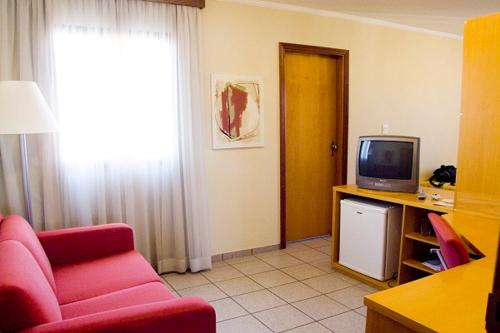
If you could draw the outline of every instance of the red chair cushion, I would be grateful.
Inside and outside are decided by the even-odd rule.
[[[48,282],[39,266],[28,249],[19,242],[12,240],[0,241],[0,330],[2,332],[14,332],[26,328],[42,324],[62,320],[60,308],[53,290]]]
[[[44,250],[35,233],[29,223],[20,216],[15,215],[11,215],[4,218],[0,224],[0,242],[6,240],[15,240],[19,242],[27,248],[40,267],[46,279],[54,291],[56,291],[56,286],[50,262]]]
[[[451,227],[442,217],[434,213],[429,213],[428,216],[430,220],[437,237],[444,260],[449,269],[469,262],[470,261],[467,250],[463,242],[456,232]]]
[[[57,287],[56,293],[58,300],[61,305],[86,299],[151,282],[161,282],[161,278],[157,274],[142,256],[137,251],[129,251],[129,252],[83,262],[53,267],[54,276]]]
[[[157,302],[164,301],[177,298],[160,282],[152,282],[103,295],[84,300],[66,304],[61,306],[62,318],[67,319],[92,314],[132,306]]]

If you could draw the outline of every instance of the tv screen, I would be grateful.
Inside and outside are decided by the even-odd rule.
[[[358,160],[359,175],[366,177],[380,178],[385,179],[393,179],[408,180],[412,178],[413,165],[412,165],[414,145],[412,142],[384,141],[370,140],[361,142]]]

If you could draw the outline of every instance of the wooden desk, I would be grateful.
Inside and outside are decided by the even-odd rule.
[[[389,192],[361,189],[354,185],[342,185],[333,188],[333,214],[332,237],[332,265],[337,269],[351,276],[381,289],[387,288],[398,284],[402,284],[435,273],[435,272],[420,263],[424,257],[429,255],[429,248],[438,246],[436,238],[432,236],[422,236],[420,233],[420,227],[421,223],[426,223],[426,217],[429,212],[435,212],[439,214],[444,214],[452,211],[452,207],[436,206],[431,199],[431,193],[437,193],[444,199],[453,199],[454,195],[454,191],[435,189],[426,187],[421,189],[427,194],[426,200],[418,200],[416,193],[411,193]],[[339,254],[340,206],[340,201],[350,197],[360,197],[384,201],[401,205],[403,209],[402,232],[399,269],[398,269],[398,281],[382,282],[356,272],[339,264],[338,262]]]
[[[332,263],[334,267],[352,276],[382,289],[389,288],[388,284],[370,278],[343,267],[338,262],[340,200],[350,197],[364,197],[403,205],[403,219],[401,251],[398,286],[365,297],[365,304],[368,308],[367,323],[367,333],[446,332],[484,332],[487,295],[491,291],[500,229],[500,219],[484,217],[472,213],[452,212],[452,208],[435,206],[429,198],[431,193],[438,193],[444,198],[453,198],[453,192],[444,190],[422,189],[428,193],[428,198],[424,201],[418,200],[415,194],[385,192],[360,189],[355,185],[334,186],[332,241]],[[425,276],[412,276],[419,280],[410,281],[408,274],[410,270],[403,263],[413,253],[411,241],[404,235],[410,235],[415,226],[416,216],[427,213],[429,210],[444,214],[444,217],[461,236],[485,257],[447,271]],[[436,240],[431,238],[427,241],[432,245],[438,246]],[[419,237],[417,231],[414,236]]]
[[[487,218],[469,214],[456,212],[445,216],[455,230],[473,244],[483,253],[485,257],[470,263],[390,289],[367,296],[364,302],[368,309],[367,320],[367,333],[381,332],[388,333],[421,332],[468,332],[484,332],[487,297],[492,287],[499,233],[500,229],[500,219]]]

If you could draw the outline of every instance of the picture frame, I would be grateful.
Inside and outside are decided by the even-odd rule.
[[[211,81],[212,109],[212,141],[213,149],[230,149],[260,147],[264,147],[264,128],[263,95],[264,85],[262,77],[252,76],[245,76],[212,74]]]

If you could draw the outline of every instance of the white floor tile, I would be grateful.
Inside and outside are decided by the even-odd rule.
[[[318,291],[322,293],[327,293],[345,288],[352,285],[330,274],[327,275],[324,275],[304,280],[302,282]]]
[[[355,312],[351,311],[339,315],[322,320],[320,323],[336,333],[365,333],[366,318]]]
[[[294,252],[306,250],[310,249],[310,248],[304,245],[299,242],[295,242],[291,243],[287,243],[286,249],[282,250],[285,252],[290,254]]]
[[[249,278],[247,277],[242,277],[234,279],[217,282],[214,284],[229,296],[233,296],[247,293],[263,289],[264,288]]]
[[[303,300],[309,298],[320,295],[321,294],[317,291],[300,282],[292,283],[280,286],[274,287],[269,289],[270,291],[286,301],[290,303]]]
[[[326,273],[319,269],[311,265],[307,264],[302,264],[300,265],[294,266],[281,269],[281,271],[282,271],[298,280],[302,280],[322,275],[325,275]]]
[[[212,301],[228,297],[227,295],[214,285],[212,284],[205,285],[183,289],[178,290],[179,295],[184,296],[197,296],[202,298],[208,301]]]
[[[237,296],[233,297],[233,299],[248,311],[252,313],[265,310],[287,304],[275,295],[270,292],[266,290],[262,290]]]
[[[225,266],[229,265],[228,264],[221,260],[219,261],[212,262],[212,269],[219,267]]]
[[[331,243],[326,240],[322,238],[315,238],[317,239],[313,239],[302,241],[301,244],[305,245],[312,248],[317,248],[327,246],[329,246]]]
[[[296,281],[295,279],[282,272],[278,270],[273,271],[265,272],[249,276],[252,279],[264,287],[269,288],[289,283]]]
[[[284,255],[276,256],[261,259],[271,265],[277,268],[282,268],[299,265],[303,263],[302,261],[287,254]]]
[[[248,314],[249,313],[245,310],[238,304],[230,298],[226,298],[220,300],[208,302],[214,307],[216,314],[216,318],[217,322],[241,316]]]
[[[217,323],[217,333],[272,333],[272,331],[267,328],[260,322],[252,316],[248,315],[249,316],[245,316],[221,322]]]
[[[327,273],[330,273],[337,272],[336,270],[332,268],[331,258],[324,259],[323,257],[323,259],[309,262],[312,266],[314,266],[323,271]]]
[[[362,282],[347,275],[338,271],[334,272],[333,271],[332,275],[345,281],[353,285],[358,285],[362,283]]]
[[[306,249],[308,250],[302,250],[290,253],[290,255],[291,255],[307,263],[309,263],[315,261],[326,260],[330,260],[329,256],[314,249],[310,248]]]
[[[298,310],[289,305],[285,305],[280,307],[253,314],[256,317],[268,327],[272,329],[275,332],[280,332],[304,325],[312,322],[313,320]]]
[[[254,261],[244,262],[236,264],[233,264],[233,268],[234,267],[246,275],[256,274],[262,272],[274,270],[275,268],[268,264],[262,261],[258,260],[259,261]]]
[[[379,291],[332,268],[329,254],[331,238],[322,237],[301,242],[289,243],[286,250],[277,250],[233,258],[228,260],[215,262],[212,269],[200,273],[170,274],[162,275],[165,285],[177,296],[198,296],[210,302],[217,313],[217,333],[266,333],[279,332],[300,333],[362,333],[365,329],[367,308],[363,305],[363,296]]]
[[[202,272],[201,274],[203,274],[206,278],[212,282],[217,282],[244,276],[244,274],[243,274],[233,267],[228,265],[226,266],[221,266],[214,268],[211,270]]]
[[[327,296],[348,307],[352,309],[356,309],[363,306],[363,300],[364,296],[369,295],[369,292],[356,286],[352,286],[354,287],[350,287],[330,293]]]
[[[363,306],[359,308],[354,311],[357,312],[359,314],[363,315],[365,318],[367,315],[367,307],[365,306]]]
[[[378,292],[381,290],[379,289],[378,289],[363,283],[361,283],[358,285],[357,286],[367,291],[371,294],[372,293]]]
[[[331,331],[320,324],[316,322],[303,326],[293,329],[285,332],[290,333],[331,333]]]
[[[291,304],[312,318],[316,320],[320,320],[346,312],[350,310],[349,308],[323,295],[297,302]]]
[[[198,273],[193,273],[187,272],[182,274],[174,273],[170,273],[162,276],[171,286],[177,290],[182,289],[198,286],[211,283],[204,276]]]
[[[325,246],[322,246],[314,249],[316,249],[316,250],[321,252],[329,256],[331,256],[331,246],[329,245]]]

